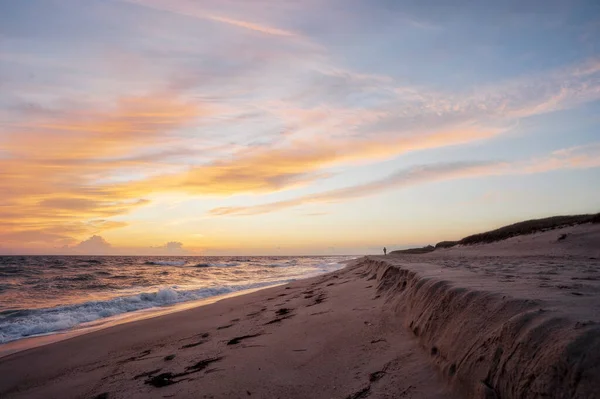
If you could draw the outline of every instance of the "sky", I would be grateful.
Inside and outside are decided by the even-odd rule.
[[[530,218],[600,211],[600,2],[593,0],[417,1],[411,0],[0,0],[0,254],[281,255],[374,253],[449,240]]]

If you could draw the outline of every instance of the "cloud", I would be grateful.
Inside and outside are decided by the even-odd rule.
[[[285,36],[292,37],[297,35],[292,32],[285,30],[255,23],[230,18],[222,17],[214,15],[206,15],[205,18],[216,21],[239,27],[258,32],[270,35],[281,36]]]
[[[386,178],[364,184],[326,191],[299,197],[294,199],[247,207],[226,207],[214,208],[209,212],[213,215],[254,215],[268,213],[307,204],[342,202],[358,198],[376,195],[384,191],[429,182],[475,175],[503,164],[495,162],[457,162],[455,163],[446,163],[418,166],[398,171]]]
[[[275,11],[238,2],[199,2],[155,0],[130,0],[135,4],[173,13],[157,13],[136,7],[122,7],[123,15],[107,12],[115,25],[123,24],[132,8],[139,22],[127,27],[132,35],[119,36],[123,55],[113,49],[106,51],[104,24],[100,42],[96,36],[84,53],[70,50],[68,40],[48,53],[61,54],[60,59],[42,54],[27,54],[27,49],[11,45],[0,56],[0,63],[15,63],[38,77],[17,78],[23,71],[12,69],[4,93],[8,93],[0,114],[0,237],[12,246],[22,240],[33,245],[72,245],[84,238],[125,224],[111,219],[144,207],[152,197],[168,192],[198,197],[272,193],[324,180],[345,166],[377,162],[408,153],[492,139],[510,130],[522,118],[568,108],[600,98],[600,62],[595,59],[545,73],[519,77],[481,87],[445,91],[436,86],[414,86],[393,77],[353,69],[341,60],[352,61],[316,45]],[[358,189],[335,190],[312,199],[326,202],[426,181],[484,173],[473,165],[444,165],[428,173],[427,166]],[[595,163],[590,154],[575,148],[569,155],[559,154],[519,166],[530,173],[557,168],[581,168]],[[403,13],[404,21],[420,28],[429,28],[419,17]],[[283,208],[312,201],[308,198],[274,205]],[[306,10],[306,3],[285,2],[276,7],[295,7]],[[267,206],[230,212],[263,212]],[[318,34],[305,25],[294,21],[295,26]],[[518,173],[496,165],[504,173]],[[93,65],[74,63],[86,59]]]
[[[82,241],[75,245],[65,245],[62,247],[53,249],[52,253],[63,254],[102,255],[129,255],[166,256],[176,256],[192,254],[194,252],[185,249],[183,243],[175,241],[168,242],[162,245],[146,247],[137,247],[115,246],[111,244],[103,237],[99,235],[94,235]]]
[[[371,139],[321,140],[317,142],[296,141],[280,147],[270,147],[248,148],[237,153],[228,160],[222,160],[191,168],[184,172],[172,175],[166,175],[127,184],[127,191],[143,193],[154,187],[166,192],[171,191],[200,195],[229,195],[245,193],[268,193],[305,185],[328,176],[326,169],[334,166],[378,161],[408,152],[460,144],[492,137],[501,131],[496,129],[480,130],[473,127],[464,127],[450,130],[384,135],[375,140]]]
[[[151,252],[156,253],[162,254],[177,255],[182,255],[190,252],[183,248],[183,243],[174,241],[168,242],[161,246],[151,247]]]
[[[546,157],[535,159],[529,162],[524,162],[516,163],[510,171],[515,174],[526,174],[541,173],[565,169],[584,169],[600,167],[600,143],[592,143],[587,145],[572,147],[556,151]]]
[[[1,126],[0,145],[9,156],[0,158],[0,195],[3,237],[12,243],[19,239],[31,242],[42,240],[49,246],[72,242],[71,236],[124,226],[122,222],[105,221],[99,224],[96,220],[125,214],[135,208],[145,205],[148,201],[124,191],[114,190],[110,184],[97,183],[112,176],[116,177],[128,169],[131,174],[152,176],[158,164],[172,155],[172,151],[155,152],[154,157],[146,158],[134,153],[177,142],[173,133],[195,119],[208,116],[206,109],[177,98],[169,98],[164,94],[154,94],[146,96],[125,97],[117,101],[116,106],[109,110],[74,110],[62,112],[55,117],[44,114],[40,116],[32,115],[21,122]],[[166,171],[170,166],[164,165]]]
[[[22,225],[3,222],[4,231],[0,232],[0,241],[4,244],[14,248],[33,247],[43,247],[50,243],[57,245],[67,245],[72,243],[75,241],[69,236],[60,232],[56,233],[52,231],[56,229],[49,228],[41,229],[30,226],[24,229]]]
[[[142,6],[195,18],[213,21],[240,28],[268,35],[287,37],[294,37],[298,36],[296,33],[264,24],[216,15],[212,14],[205,10],[200,8],[193,4],[179,1],[145,0],[123,0]]]
[[[100,236],[94,235],[88,239],[81,242],[74,247],[73,246],[73,250],[78,253],[82,253],[90,255],[106,255],[112,251],[112,246],[104,238]]]
[[[248,108],[232,109],[221,104],[188,99],[184,92],[161,92],[140,96],[125,95],[116,100],[111,108],[90,110],[80,107],[51,113],[32,110],[30,117],[3,126],[2,156],[0,160],[0,191],[2,195],[5,237],[10,233],[32,242],[46,241],[48,246],[69,243],[77,236],[103,231],[88,221],[123,215],[148,202],[143,198],[155,193],[173,192],[191,195],[231,195],[248,193],[259,194],[290,189],[330,176],[333,167],[379,161],[410,152],[469,143],[502,135],[519,118],[573,106],[600,97],[600,90],[595,80],[599,71],[591,61],[548,74],[544,79],[516,80],[502,86],[483,88],[476,92],[452,94],[402,86],[390,91],[390,80],[384,77],[350,73],[333,67],[312,70],[324,79],[298,97],[275,101],[257,102]],[[264,121],[274,121],[285,134],[276,135],[259,145],[227,145],[227,140],[207,141],[210,145],[191,148],[178,132],[196,122],[225,131],[240,124],[235,116],[252,115],[242,126],[259,126],[251,137],[263,136]],[[344,88],[366,93],[374,99],[373,107],[357,108],[339,101],[347,96],[343,94],[329,98],[329,104],[302,106],[319,99],[329,83],[336,88],[342,78]],[[537,164],[523,166],[531,170],[556,167],[569,167],[562,158],[556,156]],[[35,176],[36,184],[27,184]],[[276,204],[281,207],[296,205]]]
[[[212,113],[208,106],[201,108],[196,104],[172,97],[175,93],[154,93],[144,96],[118,98],[113,109],[101,110],[71,110],[59,115],[59,119],[45,118],[36,121],[26,120],[8,125],[4,149],[11,152],[14,157],[57,161],[79,159],[91,160],[109,156],[130,155],[132,150],[139,148],[141,140],[147,140],[155,146],[158,139],[164,144],[169,144],[169,137],[167,133],[181,127],[197,118],[206,117]],[[34,140],[37,144],[34,149],[30,144]]]
[[[309,204],[345,202],[354,199],[376,195],[384,191],[438,181],[480,177],[487,176],[533,174],[565,169],[584,169],[600,167],[600,142],[589,145],[571,148],[553,152],[549,156],[528,161],[507,162],[491,161],[443,163],[422,165],[400,170],[385,178],[363,184],[316,193],[287,200],[251,206],[229,207],[220,207],[210,210],[210,214],[216,216],[230,215],[243,216],[264,214]]]
[[[389,87],[382,89],[379,104],[373,108],[351,108],[340,106],[297,107],[294,102],[279,101],[266,104],[261,118],[279,119],[285,132],[281,137],[281,143],[274,143],[271,148],[253,147],[237,152],[226,161],[218,161],[192,168],[181,175],[170,178],[173,183],[165,182],[161,186],[194,194],[210,194],[223,195],[241,193],[265,193],[294,187],[328,176],[326,170],[333,166],[355,163],[380,161],[408,152],[462,144],[493,138],[513,128],[518,119],[571,107],[583,102],[600,98],[600,86],[593,81],[581,80],[581,76],[588,77],[598,72],[588,62],[532,79],[520,79],[500,85],[488,87],[472,92],[453,94],[408,87],[398,88],[390,99]],[[360,76],[343,83],[344,90],[379,89],[378,77]],[[308,98],[316,100],[331,88],[326,85],[319,85],[304,93],[303,102]],[[347,75],[341,72],[333,72],[334,80]],[[323,76],[332,76],[325,71]]]
[[[485,110],[496,117],[511,118],[521,118],[553,112],[574,107],[578,105],[600,99],[600,82],[598,78],[600,74],[600,59],[590,59],[576,64],[532,76],[525,76],[483,88],[476,94],[467,98],[467,102],[479,99],[480,103],[479,109]]]

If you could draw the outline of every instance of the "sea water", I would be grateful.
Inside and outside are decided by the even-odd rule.
[[[343,262],[352,258],[341,256],[315,257],[103,257],[78,256],[0,256],[0,344],[34,336],[55,333],[75,328],[83,324],[127,313],[162,307],[239,291],[276,285],[336,270],[344,266]]]

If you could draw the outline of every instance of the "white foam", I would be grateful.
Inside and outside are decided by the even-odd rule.
[[[178,290],[171,287],[161,289],[155,292],[142,293],[137,295],[119,297],[104,301],[93,301],[72,305],[53,308],[32,310],[23,315],[17,315],[0,320],[0,344],[31,336],[56,332],[72,328],[84,323],[129,312],[174,304],[244,290],[289,282],[291,280],[280,280],[261,283],[221,286],[191,290]]]
[[[218,267],[235,267],[240,265],[240,263],[238,262],[226,262],[224,263],[216,263],[212,264],[213,266]]]
[[[150,265],[170,266],[184,266],[187,262],[184,260],[170,261],[162,261],[159,260],[155,261],[148,261],[144,263]]]

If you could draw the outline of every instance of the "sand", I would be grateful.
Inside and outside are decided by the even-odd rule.
[[[520,237],[492,244],[446,249],[422,255],[372,256],[359,259],[343,270],[172,314],[124,324],[0,358],[0,398],[161,398],[165,397],[224,398],[540,398],[596,398],[600,390],[600,259],[600,225],[586,225]]]
[[[444,398],[451,397],[427,354],[420,349],[415,339],[381,297],[377,298],[376,282],[360,278],[350,268],[332,274],[248,294],[194,309],[121,325],[8,356],[0,360],[0,397],[29,398],[105,397],[110,398],[188,397],[192,398],[361,398],[370,393],[371,397],[390,398],[402,397]]]

